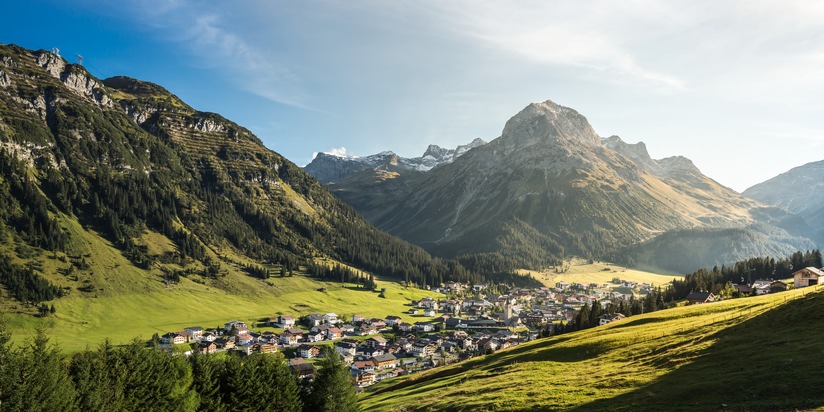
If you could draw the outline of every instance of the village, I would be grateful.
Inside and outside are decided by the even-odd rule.
[[[359,314],[341,316],[335,313],[309,314],[301,317],[290,314],[282,314],[256,322],[257,329],[276,328],[271,331],[255,332],[246,322],[230,321],[219,327],[208,329],[194,326],[155,337],[165,348],[182,347],[187,354],[197,351],[203,354],[230,351],[246,354],[284,352],[295,374],[302,378],[311,378],[315,372],[313,360],[324,355],[324,346],[338,354],[351,368],[353,383],[359,387],[365,387],[381,380],[449,364],[514,346],[552,333],[553,327],[572,320],[582,307],[597,301],[605,308],[617,301],[648,293],[651,285],[614,279],[612,284],[589,284],[557,282],[554,288],[505,288],[500,285],[447,283],[430,291],[445,295],[441,300],[429,297],[410,301],[405,316],[389,315],[382,318],[369,318]],[[618,312],[601,316],[600,325],[624,318]]]
[[[228,321],[221,327],[206,330],[198,326],[189,327],[179,332],[170,332],[156,338],[168,349],[189,343],[191,349],[183,352],[190,355],[194,350],[206,355],[227,350],[244,354],[284,352],[295,374],[302,379],[311,379],[315,374],[314,360],[326,353],[336,353],[350,366],[353,384],[360,389],[382,380],[457,362],[518,345],[523,342],[552,334],[558,326],[572,321],[584,306],[597,302],[604,309],[617,307],[618,302],[638,298],[650,293],[652,285],[622,280],[616,277],[610,284],[589,284],[557,282],[554,288],[504,288],[500,285],[466,285],[452,281],[432,290],[445,295],[442,299],[426,298],[410,301],[406,316],[389,315],[382,318],[368,318],[362,315],[340,316],[336,313],[310,314],[300,317],[290,314],[284,314],[261,320],[256,326],[280,330],[255,332],[243,321]],[[736,290],[756,295],[784,291],[789,287],[785,281],[757,280],[751,285],[735,285]],[[795,282],[799,287],[813,285],[824,272],[814,268],[805,268],[795,274]],[[700,304],[714,302],[720,298],[708,292],[696,291],[687,296],[684,304]],[[624,315],[613,310],[599,316],[598,326],[625,319]]]

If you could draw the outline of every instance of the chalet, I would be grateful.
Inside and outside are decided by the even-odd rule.
[[[437,349],[437,346],[433,344],[423,343],[424,342],[413,343],[408,352],[417,356],[427,356],[434,353]]]
[[[334,325],[338,323],[339,322],[338,317],[338,315],[334,313],[328,313],[324,315],[323,316],[323,320],[327,323]]]
[[[414,325],[405,322],[402,322],[398,323],[398,329],[402,332],[410,332],[414,329]]]
[[[414,324],[415,330],[416,330],[420,332],[430,332],[435,330],[435,326],[431,323],[425,322],[417,322]]]
[[[341,330],[340,329],[336,327],[331,327],[333,328],[329,328],[326,332],[327,339],[338,339],[342,337],[343,335]]]
[[[434,309],[437,308],[438,303],[437,302],[434,298],[430,297],[427,297],[420,300],[419,305],[424,308]]]
[[[277,322],[280,327],[283,328],[290,328],[295,326],[296,320],[295,316],[291,315],[280,315]]]
[[[236,345],[243,346],[249,345],[253,343],[253,339],[254,340],[252,336],[248,334],[239,334],[233,337]]]
[[[304,334],[304,338],[306,342],[318,342],[324,340],[324,334],[321,332],[313,332],[311,331]]]
[[[289,360],[289,364],[293,371],[294,371],[298,378],[304,379],[313,377],[315,373],[315,367],[310,363],[306,362],[306,360],[302,358],[295,358]]]
[[[354,356],[357,349],[355,345],[350,343],[343,342],[339,342],[335,344],[335,351],[340,354],[344,356]]]
[[[397,360],[395,356],[391,354],[385,354],[383,355],[373,356],[370,361],[373,362],[376,368],[381,369],[391,368],[394,369],[397,365]]]
[[[303,318],[303,323],[310,327],[318,326],[324,322],[324,319],[322,315],[316,314],[309,314]]]
[[[209,354],[214,353],[217,351],[217,347],[214,342],[201,342],[199,345],[199,349],[202,354]]]
[[[229,321],[231,322],[227,322],[224,326],[224,331],[228,333],[229,332],[234,328],[234,329],[243,328],[248,331],[248,326],[246,323],[239,321]]]
[[[199,340],[203,336],[204,330],[202,327],[198,326],[192,326],[184,329],[184,330],[192,340]]]
[[[375,336],[367,339],[362,342],[366,346],[373,347],[384,346],[387,344],[388,340],[385,338],[381,336]]]
[[[605,314],[600,316],[599,321],[599,325],[603,326],[607,324],[625,319],[624,315],[620,313],[617,313],[613,314]]]
[[[778,281],[772,281],[770,284],[770,293],[774,293],[779,292],[786,291],[789,287],[788,283],[785,282],[780,280],[776,280]]]
[[[164,343],[171,344],[181,344],[186,343],[188,334],[180,332],[170,332],[163,335],[160,340]]]
[[[691,292],[686,298],[687,304],[699,304],[710,303],[715,301],[716,296],[710,292]]]
[[[274,353],[278,351],[278,347],[275,345],[268,343],[263,343],[258,345],[257,350],[261,353]]]
[[[279,339],[279,343],[283,345],[292,345],[297,344],[300,340],[302,336],[301,335],[292,333],[288,331],[286,331],[280,335]]]
[[[390,315],[385,318],[385,322],[387,326],[393,326],[399,323],[400,323],[402,318],[398,316]]]
[[[217,339],[213,342],[216,346],[219,349],[223,349],[227,350],[231,349],[235,347],[235,343],[233,340],[226,338],[221,338]]]
[[[797,288],[817,285],[821,282],[820,278],[824,277],[824,271],[821,270],[814,267],[807,267],[793,273],[794,285]]]
[[[368,386],[374,384],[376,381],[376,374],[371,372],[364,372],[357,376],[353,379],[356,385],[363,387],[364,386]]]
[[[342,334],[353,334],[355,330],[354,326],[350,324],[344,324],[339,327],[340,330]]]
[[[435,309],[434,309],[429,308],[424,310],[423,314],[428,317],[432,317],[436,315],[436,313]]]
[[[352,317],[352,322],[354,323],[361,322],[365,321],[365,317],[363,315],[359,314],[354,314]]]
[[[200,341],[210,342],[214,342],[216,338],[217,340],[217,335],[212,333],[204,333],[201,337]]]
[[[297,347],[297,354],[301,357],[307,359],[311,359],[317,357],[321,353],[321,349],[314,345],[303,344]]]
[[[364,372],[374,372],[376,366],[373,360],[368,360],[364,361],[356,361],[352,364],[351,368],[354,374],[360,374]]]

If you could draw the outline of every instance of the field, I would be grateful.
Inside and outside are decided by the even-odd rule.
[[[270,291],[254,296],[231,294],[216,288],[209,288],[184,279],[177,287],[168,290],[91,298],[65,298],[54,301],[57,313],[42,319],[22,314],[6,316],[6,321],[18,341],[39,326],[46,327],[53,341],[59,342],[62,349],[67,352],[82,350],[88,345],[93,347],[107,337],[118,343],[126,342],[138,336],[147,339],[154,334],[181,330],[187,326],[215,327],[231,320],[241,320],[253,324],[262,319],[282,313],[298,315],[333,312],[350,316],[355,313],[382,318],[388,315],[401,315],[410,299],[419,299],[426,296],[441,297],[423,290],[403,287],[393,282],[378,281],[379,288],[386,288],[385,298],[378,297],[378,293],[360,289],[351,284],[321,283],[304,276],[271,279]],[[326,291],[318,291],[323,286]]]
[[[621,322],[525,344],[512,349],[418,375],[386,381],[368,389],[360,401],[366,410],[456,410],[466,411],[531,410],[787,410],[824,408],[824,394],[818,387],[820,372],[824,367],[824,351],[819,343],[824,339],[824,294],[821,289],[806,288],[772,295],[676,308],[633,317]]]
[[[48,253],[31,251],[31,256],[16,260],[21,264],[37,262],[46,278],[58,285],[71,288],[69,295],[52,301],[57,312],[44,318],[34,317],[35,310],[11,299],[0,299],[0,319],[4,320],[15,341],[20,344],[38,328],[45,328],[53,342],[59,343],[63,351],[69,353],[96,346],[107,337],[116,343],[125,343],[136,337],[148,339],[155,333],[162,334],[171,331],[179,331],[188,326],[215,327],[231,320],[241,320],[253,325],[262,319],[285,313],[297,315],[334,312],[340,315],[360,314],[383,318],[388,315],[402,315],[409,300],[426,297],[443,298],[441,294],[403,286],[389,279],[375,278],[379,289],[386,288],[385,297],[379,297],[379,292],[368,291],[351,284],[324,282],[299,274],[289,277],[273,277],[265,281],[249,276],[239,269],[240,265],[255,263],[229,249],[211,249],[207,252],[216,261],[220,254],[236,264],[221,263],[225,275],[216,280],[205,280],[197,275],[181,279],[179,284],[166,284],[158,267],[148,271],[136,268],[112,245],[94,233],[81,227],[75,219],[61,218],[60,223],[73,239],[68,253]],[[153,255],[175,248],[168,238],[155,232],[146,232],[141,239]],[[82,257],[88,265],[87,269],[77,270],[70,276],[64,274],[71,265],[71,256]],[[90,288],[87,293],[77,289],[86,286]],[[0,248],[10,248],[10,241]]]
[[[557,273],[553,268],[542,272],[532,271],[521,271],[522,273],[531,275],[546,286],[554,287],[556,282],[570,282],[608,284],[616,277],[623,280],[641,283],[648,283],[655,286],[661,286],[682,276],[664,270],[654,269],[646,270],[623,267],[605,262],[595,262],[590,264],[585,260],[576,258],[565,262],[565,272]]]

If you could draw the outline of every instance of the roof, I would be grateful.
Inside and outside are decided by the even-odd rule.
[[[793,273],[793,275],[800,272],[805,271],[809,271],[816,275],[820,277],[824,277],[824,271],[821,270],[814,267],[807,267]]]
[[[390,354],[385,354],[383,355],[373,356],[374,361],[379,363],[382,362],[388,362],[392,361],[393,362],[397,360],[397,359],[394,355]]]
[[[713,296],[713,294],[709,292],[692,292],[685,298],[688,300],[694,300],[705,301],[711,297]]]

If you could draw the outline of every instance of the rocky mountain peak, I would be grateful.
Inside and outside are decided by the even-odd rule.
[[[541,103],[532,103],[509,120],[503,129],[502,138],[519,147],[527,147],[539,143],[583,145],[590,146],[601,146],[601,140],[584,116],[572,109],[547,100]]]
[[[430,156],[434,158],[441,158],[447,154],[449,150],[433,144],[430,144],[427,148],[423,155],[425,157]]]

